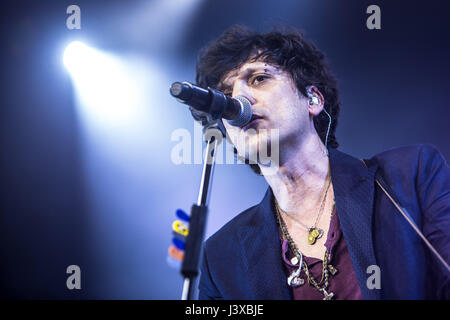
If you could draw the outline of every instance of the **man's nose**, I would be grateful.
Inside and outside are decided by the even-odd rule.
[[[233,89],[233,97],[240,96],[242,96],[246,98],[251,104],[252,105],[256,103],[256,100],[250,87],[245,83],[236,83]]]

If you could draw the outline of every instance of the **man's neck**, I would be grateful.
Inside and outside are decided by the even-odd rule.
[[[296,213],[300,207],[307,210],[301,210],[306,212],[313,208],[317,200],[322,194],[325,184],[328,180],[329,176],[329,160],[327,156],[325,147],[317,135],[312,135],[296,147],[284,148],[280,145],[280,155],[279,170],[275,173],[260,165],[261,171],[270,186],[279,205],[284,211]]]

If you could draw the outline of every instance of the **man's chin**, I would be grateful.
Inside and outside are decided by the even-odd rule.
[[[242,161],[242,163],[245,158],[245,163],[250,164],[258,164],[258,150],[257,148],[255,149],[247,149],[244,151],[239,152],[240,158],[241,156]]]
[[[260,163],[264,164],[270,161],[266,159],[270,159],[277,160],[278,158],[278,150],[272,150],[272,146],[270,141],[265,140],[261,141],[255,141],[252,143],[247,144],[247,148],[244,150],[239,150],[239,154],[246,159],[252,164],[256,164]]]
[[[242,153],[240,153],[240,158],[239,163],[244,163],[248,164],[257,165],[264,171],[264,175],[267,176],[278,173],[279,168],[279,160],[278,153],[273,152],[271,156],[267,156],[267,152],[262,152],[257,148],[248,150],[245,154],[245,157],[242,156]]]
[[[242,135],[235,145],[241,157],[247,159],[247,162],[251,164],[265,164],[271,161],[278,163],[279,156],[279,139],[278,132],[272,132],[272,135],[268,135],[267,131],[257,132],[254,130],[247,130],[250,131],[254,131],[249,134]]]

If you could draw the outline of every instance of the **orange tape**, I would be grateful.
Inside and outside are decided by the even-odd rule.
[[[177,248],[173,245],[171,245],[168,249],[168,254],[175,259],[179,261],[183,261],[184,257],[184,251],[182,251]]]

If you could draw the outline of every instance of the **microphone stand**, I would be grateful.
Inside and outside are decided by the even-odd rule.
[[[221,121],[224,110],[226,110],[228,102],[226,96],[221,92],[213,88],[197,90],[186,92],[184,86],[193,88],[192,84],[185,82],[182,83],[174,82],[170,88],[170,92],[179,102],[198,105],[200,101],[205,100],[205,93],[208,98],[208,102],[205,106],[202,101],[202,106],[199,111],[192,107],[190,109],[192,114],[196,120],[201,120],[203,127],[203,136],[207,144],[200,186],[197,203],[192,205],[189,223],[189,231],[186,241],[184,257],[181,269],[181,273],[184,278],[184,282],[182,296],[181,300],[193,300],[195,291],[195,281],[198,276],[208,210],[209,191],[211,186],[214,167],[216,156],[215,151],[225,135],[225,129]],[[213,134],[208,134],[214,130],[219,133],[220,140]]]
[[[199,273],[199,267],[201,256],[208,210],[209,191],[211,186],[216,156],[215,150],[221,142],[213,134],[208,138],[206,134],[208,130],[217,129],[220,133],[220,128],[218,124],[218,120],[212,119],[209,116],[207,122],[203,128],[203,136],[207,144],[205,154],[200,186],[197,203],[192,205],[189,226],[189,231],[186,242],[184,258],[181,269],[181,273],[184,278],[182,296],[181,300],[194,300],[195,286],[196,279]]]

